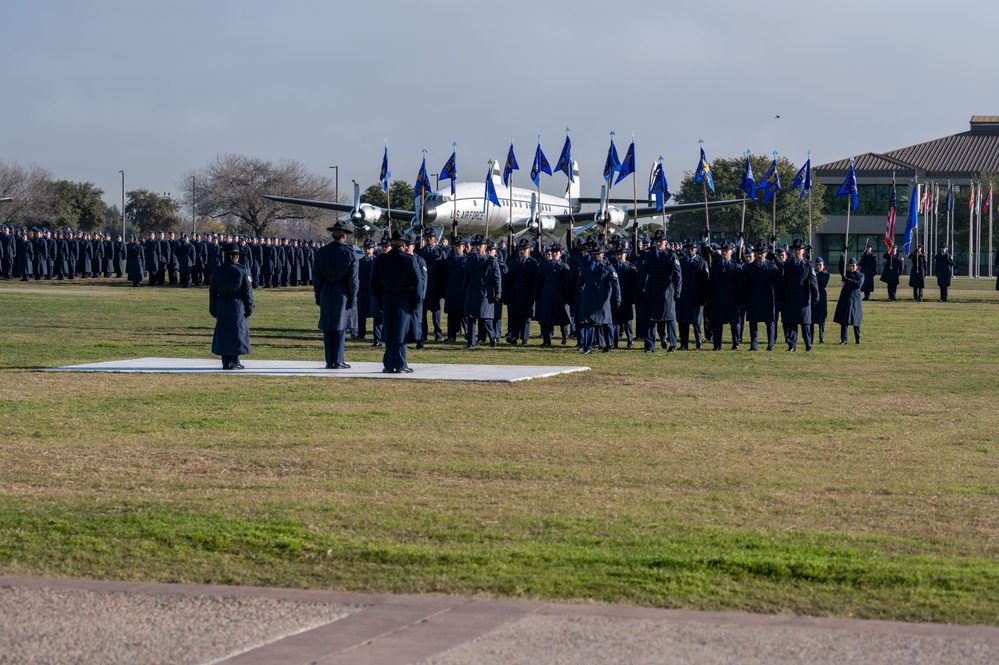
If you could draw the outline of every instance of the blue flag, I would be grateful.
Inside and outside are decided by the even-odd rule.
[[[811,176],[810,157],[809,157],[796,175],[792,184],[792,191],[799,186],[803,188],[799,197],[799,201],[802,200],[805,195],[812,187]]]
[[[918,215],[919,203],[918,184],[914,183],[910,197],[909,210],[903,240],[903,249],[906,253],[910,253],[910,244],[918,226]]]
[[[948,188],[946,202],[946,209],[949,211],[953,211],[955,206],[955,192],[952,183],[948,182]]]
[[[515,156],[513,143],[511,143],[503,172],[503,182],[505,186],[509,186],[509,177],[514,170],[520,170]]]
[[[387,144],[386,145],[384,151],[382,164],[381,165],[379,180],[381,182],[383,191],[388,192],[389,180],[391,176],[388,167]]]
[[[755,201],[756,197],[755,190],[756,188],[750,160],[750,152],[747,150],[744,166],[739,185],[740,190],[743,191],[746,196]]]
[[[662,166],[661,160],[656,163],[650,182],[649,196],[655,198],[657,211],[661,211],[665,202],[669,200],[672,196],[668,189],[668,184]]]
[[[489,168],[485,182],[485,189],[483,211],[486,211],[489,202],[498,207],[501,205],[498,198],[493,181],[492,174],[492,168]]]
[[[708,188],[714,193],[715,191],[712,174],[703,148],[700,149],[700,160],[695,173],[694,185],[695,184],[703,180],[706,182]]]
[[[452,197],[455,193],[455,183],[457,175],[456,170],[456,148],[441,170],[440,177],[450,179],[451,185],[451,191]]]
[[[781,188],[777,164],[777,158],[775,156],[770,167],[766,173],[762,181],[757,187],[757,189],[764,189],[764,196],[763,203],[767,203]]]
[[[614,174],[620,168],[620,161],[613,140],[613,132],[612,135],[603,173],[604,177],[609,185]]]
[[[558,171],[565,172],[571,182],[574,182],[574,176],[572,171],[571,142],[569,137],[567,134],[559,159],[555,168]]]
[[[852,210],[856,211],[859,201],[859,197],[853,159],[852,157],[848,173],[837,194],[836,197],[842,196],[848,194],[852,195]]]
[[[627,151],[624,159],[618,169],[618,176],[615,182],[615,184],[619,183],[626,177],[635,171],[635,143],[632,141]]]
[[[536,151],[536,153],[532,167],[531,174],[532,180],[537,187],[539,184],[539,176],[542,172],[552,176],[551,168],[542,150],[540,142],[539,141]]]
[[[426,168],[425,156],[418,174],[414,190],[414,201],[418,201],[422,199],[422,197],[432,192],[431,184],[429,180]]]

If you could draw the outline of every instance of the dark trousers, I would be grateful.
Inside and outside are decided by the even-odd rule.
[[[191,283],[192,274],[189,272],[180,272],[180,283],[182,287],[190,287]]]
[[[447,339],[451,341],[456,341],[459,335],[467,337],[464,328],[466,321],[465,317],[457,314],[449,313],[447,316]]]
[[[716,350],[720,350],[722,346],[722,339],[724,323],[721,321],[713,321],[711,323],[713,348]],[[729,324],[731,332],[732,344],[737,346],[740,335],[738,322]]]
[[[512,340],[519,341],[523,344],[527,344],[530,336],[530,318],[515,317],[511,316],[509,320],[508,333],[508,337]]]
[[[897,284],[887,283],[888,301],[895,301],[897,298]]]
[[[634,336],[631,319],[625,322],[626,323],[614,325],[612,331],[612,335],[615,348],[617,345],[623,331],[625,333],[628,344],[632,345],[634,340]]]
[[[767,349],[770,350],[775,345],[776,339],[776,322],[763,322],[763,325],[766,326],[767,338]],[[749,326],[751,342],[751,349],[756,351],[759,347],[758,340],[758,322],[750,321]]]
[[[845,325],[841,325],[841,336],[840,340],[842,344],[846,344],[848,341],[848,330],[849,326]],[[853,326],[855,339],[856,343],[860,343],[860,326]]]
[[[940,286],[940,300],[944,302],[948,302],[948,294],[949,286]]]
[[[913,287],[913,299],[918,301],[922,301],[923,295],[923,289]]]
[[[476,336],[477,332],[482,336],[487,337],[491,344],[495,342],[494,321],[491,319],[472,317],[467,317],[467,322],[466,326],[467,334],[467,346],[475,346],[478,341]]]
[[[438,304],[438,308],[436,311],[428,309],[425,306],[422,312],[422,318],[421,323],[424,340],[429,339],[430,327],[429,329],[427,313],[431,313],[431,321],[433,328],[432,332],[435,338],[439,337],[442,333],[441,322],[441,311]]]
[[[679,335],[680,347],[683,349],[687,349],[689,345],[690,333],[691,326],[693,328],[696,346],[700,347],[702,343],[701,325],[697,323],[690,324],[684,323],[679,325]]]
[[[170,285],[178,285],[178,270],[170,268],[168,277]]]
[[[405,344],[386,343],[383,358],[383,368],[389,370],[403,370],[408,366],[406,356],[407,348]]]
[[[234,365],[239,364],[239,356],[238,355],[234,356],[221,356],[223,369],[229,369],[230,365]]]
[[[324,330],[323,335],[325,355],[325,361],[327,366],[344,363],[344,353],[346,330]]]
[[[801,336],[804,339],[806,350],[811,350],[813,339],[813,324],[788,324],[787,329],[788,336],[787,341],[790,350],[796,350],[799,335],[798,330],[800,326],[801,332]]]

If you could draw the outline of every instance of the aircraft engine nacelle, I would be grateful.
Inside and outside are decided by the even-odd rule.
[[[627,220],[627,216],[624,210],[614,207],[608,207],[607,212],[608,224],[615,226],[622,226]]]
[[[541,231],[550,232],[554,231],[557,221],[554,217],[547,215],[541,215],[536,221],[534,220],[529,221],[527,225],[531,230],[537,232],[539,224],[540,222]]]
[[[383,212],[381,208],[367,204],[361,204],[357,212],[360,217],[360,220],[354,219],[354,223],[357,224],[359,220],[360,224],[373,225],[377,223]]]

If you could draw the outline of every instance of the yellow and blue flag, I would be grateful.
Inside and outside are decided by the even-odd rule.
[[[703,148],[700,149],[700,160],[695,173],[694,184],[704,180],[708,188],[714,193],[715,191],[712,174]]]
[[[848,173],[837,194],[836,197],[842,196],[848,194],[852,195],[852,210],[856,212],[859,202],[859,196],[854,166],[854,158],[851,159]]]
[[[416,181],[414,192],[414,200],[418,201],[422,200],[422,197],[432,192],[431,184],[429,180],[426,168],[426,160],[424,156]]]
[[[456,168],[456,146],[451,155],[440,172],[440,177],[450,179],[451,185],[451,195],[455,195],[455,184],[457,175]]]
[[[485,212],[489,203],[491,203],[498,207],[501,205],[496,192],[492,176],[492,169],[491,166],[487,173],[485,184],[485,189],[483,211]]]
[[[379,180],[381,183],[383,191],[388,192],[389,182],[391,175],[388,166],[387,145],[386,141],[380,172]]]
[[[603,175],[608,184],[610,184],[614,173],[620,168],[620,161],[613,141],[614,132],[611,132],[611,140],[604,168]]]
[[[571,182],[574,182],[574,176],[572,170],[571,145],[570,137],[567,135],[559,159],[554,170],[565,172]]]
[[[654,168],[649,187],[649,196],[655,198],[657,211],[661,211],[664,205],[672,196],[668,189],[668,184],[664,172],[661,157]]]
[[[803,187],[799,197],[799,201],[802,200],[805,195],[812,187],[811,175],[810,156],[799,170],[794,179],[792,185],[792,191],[798,187]]]
[[[756,197],[755,190],[756,188],[750,160],[750,151],[747,150],[743,169],[740,180],[739,187],[742,192],[751,199],[755,201]]]
[[[621,163],[618,169],[618,176],[615,182],[615,184],[619,183],[626,177],[635,171],[635,146],[634,141],[632,141],[627,151],[624,159]]]
[[[764,189],[764,196],[763,203],[767,203],[776,193],[781,187],[777,165],[776,150],[772,163],[761,182],[756,189]]]
[[[509,177],[514,170],[520,170],[515,156],[513,143],[511,142],[503,173],[503,182],[505,186],[509,186]]]
[[[531,177],[536,187],[539,185],[539,176],[542,172],[552,176],[551,167],[543,152],[539,140],[531,172]]]

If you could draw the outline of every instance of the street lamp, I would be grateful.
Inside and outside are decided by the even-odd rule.
[[[438,173],[433,173],[429,174],[430,177],[434,177],[436,180],[436,185],[435,189],[439,189],[439,182],[440,174]]]
[[[125,174],[124,170],[120,170],[119,172],[121,175],[122,184],[121,188],[122,196],[122,206],[121,210],[122,224],[122,239],[124,242],[125,236]]]
[[[338,165],[328,167],[335,170],[335,201],[339,204],[338,169]],[[339,221],[339,211],[335,211],[335,217],[336,221]]]

